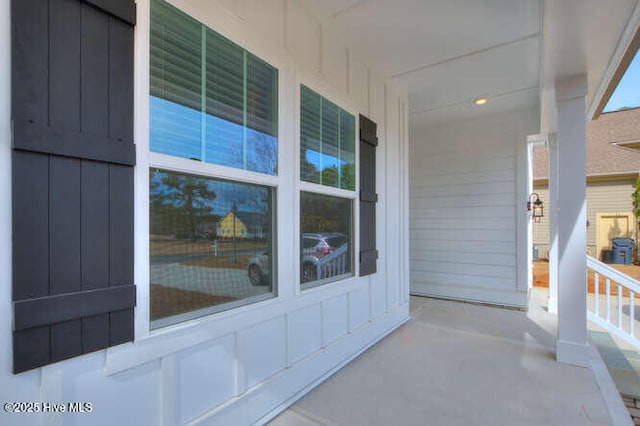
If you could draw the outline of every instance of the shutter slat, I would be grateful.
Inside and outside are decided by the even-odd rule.
[[[132,308],[123,310],[111,312],[110,314],[110,346],[116,345],[132,341],[134,338],[134,312]]]
[[[49,71],[48,52],[49,45],[48,32],[48,2],[40,0],[13,0],[11,4],[12,10],[12,67],[14,71],[18,70],[21,72],[12,72],[12,86],[21,90],[12,90],[12,117],[23,117],[40,122],[48,123],[48,75]],[[22,28],[28,28],[28,31],[18,31]]]
[[[134,278],[133,261],[134,256],[133,249],[133,215],[126,213],[133,211],[134,203],[133,185],[127,184],[133,181],[133,168],[111,164],[110,169],[110,215],[111,219],[110,234],[110,287],[131,284]],[[134,340],[134,322],[133,309],[125,309],[123,310],[113,310],[110,314],[110,346]],[[133,295],[135,305],[135,291]]]
[[[13,210],[13,299],[18,300],[48,295],[49,289],[49,157],[26,152],[13,151],[12,160]]]
[[[84,5],[82,9],[81,68],[82,75],[81,82],[81,91],[82,95],[81,102],[81,131],[108,138],[108,122],[103,118],[108,115],[109,97],[109,41],[108,37],[109,31],[109,17],[94,8]]]
[[[81,205],[80,209],[81,221],[82,271],[82,289],[86,290],[109,287],[109,262],[110,256],[109,249],[110,245],[109,238],[109,164],[90,161],[83,161],[81,167]]]
[[[82,318],[82,353],[88,353],[108,347],[110,344],[110,313],[103,313],[105,314]]]
[[[82,290],[88,290],[109,287],[109,164],[90,161],[82,161],[81,224],[82,228],[81,233],[82,239],[81,244],[83,253],[82,260]],[[109,312],[99,315],[82,318],[82,352],[86,353],[101,349],[109,346]]]
[[[84,317],[88,317],[108,312],[131,308],[135,305],[135,286],[131,285],[113,287],[56,295],[14,302],[14,330],[19,331],[33,328],[48,324],[64,323]]]
[[[132,150],[133,130],[133,75],[134,71],[133,62],[133,28],[121,21],[111,19],[110,24],[109,53],[109,113],[108,118],[110,139],[131,144]]]
[[[80,245],[80,199],[81,195],[80,184],[80,160],[76,159],[56,156],[50,159],[50,182],[49,186],[50,202],[50,213],[49,217],[50,225],[50,295],[78,292],[81,290],[81,261],[82,253]],[[76,354],[82,353],[81,319],[74,319],[70,321],[51,320],[34,324],[33,326],[51,324],[51,361],[53,362],[69,358]],[[43,307],[38,307],[27,311],[30,318],[36,318],[38,314],[43,314],[49,311]],[[55,303],[53,309],[58,313],[62,309]],[[20,308],[16,307],[16,316]],[[76,306],[70,308],[76,310]]]
[[[133,187],[133,169],[129,167],[111,164],[109,177],[110,183],[109,205],[110,223],[110,255],[110,268],[109,273],[110,279],[109,286],[127,285],[133,283],[133,245],[133,236],[134,230],[132,213],[134,200]]]
[[[81,103],[80,88],[81,75],[80,56],[80,40],[78,36],[81,28],[80,21],[81,3],[76,0],[50,0],[49,33],[49,118],[48,122],[50,126],[67,131],[80,132]]]
[[[80,160],[62,157],[52,157],[50,165],[50,185],[49,189],[50,199],[50,263],[49,267],[51,272],[50,281],[50,294],[56,294],[76,292],[81,290],[80,206]]]
[[[14,331],[13,336],[13,369],[14,373],[18,373],[42,366],[50,363],[50,326],[44,326],[20,331]]]
[[[125,141],[115,140],[86,133],[73,132],[17,119],[14,122],[14,149],[50,154],[63,155],[77,158],[130,165],[135,165],[135,147],[132,143],[131,134]]]
[[[71,358],[82,353],[82,340],[81,319],[68,321],[51,325],[51,346],[50,361],[55,362]]]

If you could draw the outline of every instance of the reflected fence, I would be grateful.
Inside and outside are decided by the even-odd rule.
[[[343,244],[343,245],[318,261],[316,265],[318,279],[323,279],[341,275],[348,272],[348,244]]]

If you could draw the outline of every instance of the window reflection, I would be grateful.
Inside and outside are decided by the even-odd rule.
[[[351,190],[355,190],[355,119],[352,115],[308,88],[301,86],[301,179],[310,182]]]
[[[324,282],[333,281],[351,275],[352,251],[351,245],[352,225],[352,201],[348,199],[301,191],[301,283]]]
[[[151,319],[153,328],[210,313],[212,307],[220,306],[219,310],[234,306],[259,297],[272,295],[273,261],[271,254],[272,224],[272,189],[262,186],[232,182],[187,174],[155,169],[150,171],[150,247]]]

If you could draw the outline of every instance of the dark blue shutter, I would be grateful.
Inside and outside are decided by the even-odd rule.
[[[378,144],[377,131],[377,124],[360,114],[360,234],[360,276],[376,273],[377,269],[377,264],[378,252],[376,248],[376,205],[378,198],[376,191],[376,148]]]
[[[12,113],[13,135],[12,173],[13,191],[13,339],[14,373],[20,372],[132,340],[135,293],[133,278],[133,169],[135,162],[135,147],[133,141],[133,28],[135,21],[134,0],[12,0]]]

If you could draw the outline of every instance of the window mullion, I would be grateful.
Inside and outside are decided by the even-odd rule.
[[[319,184],[322,185],[323,183],[323,176],[322,172],[323,168],[323,101],[320,97],[319,120],[319,157],[318,164],[319,180]]]
[[[206,162],[206,138],[207,126],[206,122],[207,116],[207,97],[206,61],[207,57],[206,52],[206,28],[203,24],[201,27],[201,152],[200,161]]]
[[[342,115],[341,111],[338,111],[338,133],[337,131],[338,139],[337,144],[338,172],[338,188],[342,188],[342,179],[341,166],[342,160],[341,139],[341,135],[342,131],[341,122]]]
[[[243,118],[242,141],[242,155],[243,169],[246,170],[247,168],[247,51],[243,49]]]

